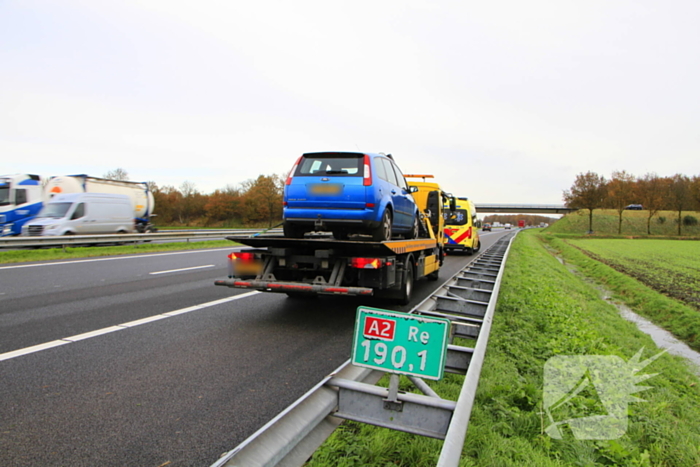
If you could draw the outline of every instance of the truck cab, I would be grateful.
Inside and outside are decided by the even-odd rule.
[[[444,245],[445,241],[445,227],[446,219],[450,219],[454,214],[456,207],[456,200],[452,195],[443,191],[437,183],[428,181],[425,179],[431,179],[435,176],[426,174],[410,174],[404,176],[408,180],[408,184],[413,190],[413,196],[423,219],[423,228],[426,229],[425,236],[436,239],[440,245]]]
[[[40,175],[28,174],[17,174],[0,176],[0,236],[15,236],[21,233],[23,225],[34,218],[42,207],[43,197],[43,179]]]

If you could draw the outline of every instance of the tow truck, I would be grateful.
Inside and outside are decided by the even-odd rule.
[[[438,188],[436,184],[422,187],[413,194],[421,213],[420,217],[421,225],[419,239],[400,239],[381,242],[366,240],[360,235],[350,236],[348,240],[336,240],[331,235],[315,234],[300,239],[264,234],[253,236],[230,236],[226,239],[254,248],[232,252],[229,256],[229,278],[215,281],[215,285],[277,293],[284,293],[293,298],[309,298],[321,295],[368,296],[392,300],[403,305],[410,303],[414,282],[419,279],[438,280],[440,268],[443,262],[443,204],[448,203],[449,209],[454,209],[455,199]]]

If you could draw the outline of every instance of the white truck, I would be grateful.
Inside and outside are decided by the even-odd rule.
[[[19,235],[24,224],[34,218],[42,207],[44,200],[44,186],[48,177],[32,174],[14,174],[0,176],[0,237]]]

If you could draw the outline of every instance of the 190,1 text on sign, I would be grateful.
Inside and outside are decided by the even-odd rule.
[[[428,318],[411,314],[363,307],[359,307],[357,312],[352,354],[352,361],[354,365],[381,370],[392,373],[417,376],[429,379],[439,380],[443,376],[450,325],[449,320],[437,318]]]

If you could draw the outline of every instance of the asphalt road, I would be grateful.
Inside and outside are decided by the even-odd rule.
[[[233,448],[349,358],[356,307],[368,304],[366,299],[323,297],[313,300],[294,300],[278,294],[250,293],[213,285],[214,280],[226,277],[226,249],[218,249],[17,265],[0,265],[0,466],[209,466],[222,454]],[[412,303],[402,307],[381,301],[370,305],[408,312],[443,282],[418,281]],[[448,256],[440,276],[446,280],[460,270],[474,257]],[[481,235],[486,248],[504,233],[496,232]]]

